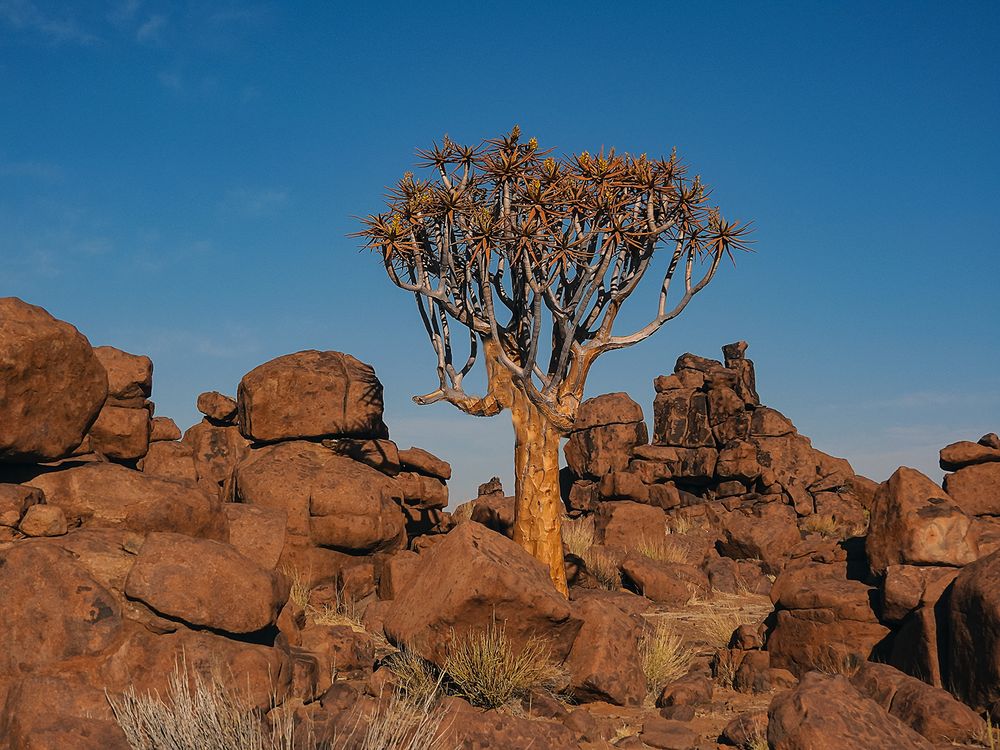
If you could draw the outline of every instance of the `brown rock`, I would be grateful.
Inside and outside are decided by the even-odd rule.
[[[766,711],[761,710],[747,713],[738,716],[727,724],[722,733],[721,738],[730,745],[739,748],[752,748],[756,746],[752,743],[757,742],[759,747],[761,741],[766,743],[768,718]]]
[[[414,552],[407,550],[403,550],[392,555],[384,562],[378,582],[378,597],[383,600],[390,600],[396,598],[410,586],[420,568],[420,557]]]
[[[506,497],[500,496],[482,496],[473,501],[470,519],[485,526],[490,529],[507,537],[512,538],[514,518],[514,508],[515,500],[513,496]]]
[[[916,470],[901,466],[889,479],[880,486],[872,505],[869,531],[866,541],[866,549],[872,571],[881,575],[890,564],[942,565],[961,566],[976,559],[978,552],[975,536],[970,533],[970,519],[934,482]]]
[[[389,476],[397,476],[401,470],[400,453],[395,443],[386,439],[368,439],[340,438],[323,440],[322,445],[337,454],[365,464]]]
[[[654,398],[654,444],[660,445],[692,448],[705,446],[710,447],[714,446],[715,442],[708,419],[708,403],[705,395],[692,388],[661,392]]]
[[[158,478],[117,465],[104,463],[91,463],[41,474],[30,481],[42,490],[48,502],[62,508],[71,527],[82,526],[93,528],[119,528],[142,532],[171,531],[214,539],[226,539],[227,532],[226,521],[219,502],[205,494],[195,485]]]
[[[146,454],[137,464],[138,469],[148,475],[176,481],[197,483],[198,476],[192,449],[184,443],[172,441],[163,441],[155,443],[151,443]]]
[[[598,484],[598,492],[601,499],[606,500],[624,500],[642,503],[649,503],[649,490],[647,485],[643,483],[639,475],[628,471],[612,471],[601,478]]]
[[[820,669],[827,672],[850,671],[871,657],[873,652],[889,633],[889,629],[880,624],[872,607],[876,591],[861,582],[843,579],[833,565],[809,565],[788,570],[777,577],[771,595],[776,610],[775,624],[766,641],[772,667],[790,670],[793,674],[801,675],[812,669]]]
[[[399,462],[406,471],[413,471],[445,481],[451,479],[452,471],[450,464],[421,448],[413,447],[399,452]]]
[[[713,683],[706,676],[695,673],[691,673],[666,685],[661,692],[656,701],[656,706],[660,708],[678,705],[701,705],[711,702],[714,691]]]
[[[58,506],[43,504],[36,504],[28,508],[18,527],[24,535],[30,537],[51,537],[66,534],[68,529],[67,522],[64,512]]]
[[[225,489],[232,476],[235,466],[249,453],[249,443],[240,433],[238,427],[228,426],[216,426],[205,419],[185,431],[182,442],[191,449],[199,482],[208,492],[213,492],[221,497],[225,495]]]
[[[677,573],[677,565],[656,561],[635,552],[627,554],[620,567],[627,583],[632,585],[637,592],[654,602],[672,607],[679,607],[685,605],[699,589],[683,576]]]
[[[576,422],[564,449],[568,466],[577,477],[599,478],[608,472],[622,470],[627,466],[631,449],[647,442],[648,434],[641,407],[626,394],[619,392],[602,395],[585,401],[581,404]]]
[[[942,448],[940,452],[940,467],[946,471],[956,471],[964,467],[979,464],[993,462],[1000,462],[1000,448],[996,448],[980,443],[974,443],[970,441],[959,441]]]
[[[727,514],[722,521],[725,538],[716,545],[720,554],[735,559],[754,559],[763,561],[769,573],[778,573],[793,549],[800,541],[801,537],[792,509],[785,505],[765,504],[756,507],[752,516],[738,511]]]
[[[32,506],[44,501],[44,493],[38,488],[17,484],[0,484],[0,526],[16,527],[27,510]]]
[[[332,676],[339,680],[344,679],[362,679],[372,674],[375,659],[373,638],[367,633],[356,631],[346,625],[326,625],[310,622],[302,632],[302,649],[316,657],[319,664],[319,689],[324,690],[330,686]]]
[[[151,421],[150,442],[169,441],[181,440],[182,433],[174,421],[174,420],[168,417],[152,417]]]
[[[648,446],[642,445],[633,450],[633,459],[629,465],[630,470],[638,474],[644,483],[651,484],[677,479],[690,484],[708,484],[714,476],[719,452],[713,448],[680,448],[664,446]]]
[[[0,298],[0,462],[27,463],[50,461],[68,456],[81,442],[100,412],[107,396],[107,375],[86,338],[74,327],[53,317],[42,308],[30,305],[15,297]]]
[[[4,644],[0,657],[0,674],[12,675],[71,658],[100,654],[116,642],[122,630],[121,609],[114,596],[102,586],[67,552],[44,540],[22,542],[0,551],[0,600],[9,604],[0,608],[0,639]]]
[[[233,633],[252,633],[273,624],[288,595],[287,585],[278,575],[261,567],[228,544],[169,533],[151,533],[147,537],[127,578],[125,592],[130,597],[142,601],[159,613],[195,625]]]
[[[482,630],[494,622],[504,624],[508,636],[516,647],[521,647],[531,636],[548,637],[555,660],[564,659],[582,623],[572,617],[569,604],[552,585],[546,568],[515,543],[477,523],[462,522],[424,554],[412,585],[394,599],[385,619],[385,634],[396,644],[407,644],[420,655],[440,665],[453,638],[477,629]]]
[[[1000,463],[985,463],[963,467],[952,474],[945,475],[944,486],[949,496],[960,509],[970,516],[987,515],[995,516],[1000,515]],[[1000,457],[1000,449],[996,452]]]
[[[885,711],[874,702],[861,696],[842,675],[822,675],[815,671],[805,676],[796,689],[776,695],[769,708],[767,739],[772,750],[843,750],[847,748],[906,748],[910,750],[933,750],[933,745],[919,734]]]
[[[860,694],[874,701],[890,714],[929,740],[935,743],[972,742],[982,729],[983,721],[973,710],[953,698],[946,690],[931,686],[888,665],[868,662],[851,679],[852,684]]]
[[[372,367],[349,355],[337,352],[309,350],[283,356],[259,366],[244,376],[238,388],[239,423],[242,434],[249,439],[266,442],[287,439],[327,437],[387,438],[387,430],[382,420],[383,406],[382,386]]]
[[[604,701],[616,705],[641,705],[647,691],[646,679],[642,669],[638,647],[641,630],[635,621],[616,607],[594,600],[583,600],[574,605],[573,612],[583,623],[564,666],[570,673],[570,693],[580,702]]]
[[[989,448],[1000,449],[1000,437],[995,433],[989,433],[979,438],[978,444]]]
[[[793,423],[777,410],[765,406],[752,411],[751,426],[751,435],[755,437],[781,437],[795,433],[796,429]]]
[[[617,546],[625,548],[635,548],[646,538],[653,534],[666,532],[666,516],[661,508],[627,501],[610,503],[602,503],[594,517],[597,540],[608,546]]]
[[[446,717],[444,721],[445,729],[441,736],[441,747],[460,748],[464,750],[506,750],[515,748],[536,749],[570,749],[578,746],[573,732],[559,722],[540,719],[529,719],[496,710],[482,711],[474,708],[464,701],[454,697],[447,697],[439,703]]]
[[[954,581],[948,605],[948,620],[951,636],[948,641],[946,661],[950,664],[947,678],[955,695],[974,709],[993,708],[1000,699],[1000,553],[994,553],[963,568]]]
[[[237,414],[237,404],[236,400],[217,391],[211,391],[200,394],[197,399],[197,409],[213,423],[221,425],[234,425]]]
[[[108,374],[108,397],[119,400],[149,399],[152,389],[153,364],[148,356],[132,354],[110,346],[94,347],[94,353]]]
[[[438,509],[446,507],[448,503],[448,490],[446,484],[440,479],[415,472],[405,471],[399,473],[395,478],[400,495],[406,504],[421,509]]]
[[[662,750],[691,750],[697,746],[699,737],[692,729],[683,722],[665,719],[658,716],[647,718],[643,723],[642,730],[639,736],[644,745]]]
[[[91,428],[89,435],[91,449],[112,460],[133,461],[144,457],[149,449],[151,427],[149,412],[144,409],[124,408],[106,404]]]
[[[285,545],[286,514],[281,510],[239,503],[224,503],[222,507],[228,520],[229,530],[229,543],[241,554],[266,570],[274,571],[278,566]]]

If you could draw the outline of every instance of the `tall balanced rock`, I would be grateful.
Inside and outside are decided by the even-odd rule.
[[[260,442],[336,436],[370,437],[375,438],[387,437],[387,429],[383,421],[383,388],[372,367],[347,354],[331,351],[308,350],[280,357],[259,366],[243,377],[238,389],[238,414],[240,430],[246,438]]]
[[[29,463],[47,461],[63,458],[77,448],[96,419],[108,395],[108,380],[105,371],[87,339],[72,325],[56,319],[44,310],[13,297],[0,298],[0,462]]]

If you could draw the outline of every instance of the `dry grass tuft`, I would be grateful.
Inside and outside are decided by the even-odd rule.
[[[357,632],[367,632],[362,622],[362,616],[355,602],[348,597],[338,592],[336,599],[333,603],[325,604],[320,607],[306,606],[306,614],[315,624],[334,626],[346,626]]]
[[[444,669],[453,691],[475,705],[488,708],[505,706],[537,689],[551,691],[561,688],[565,681],[565,672],[552,661],[548,644],[543,639],[531,638],[519,652],[508,639],[504,627],[493,622],[484,630],[471,632],[452,641],[445,660]]]
[[[288,578],[290,582],[290,587],[289,600],[301,609],[305,609],[308,605],[309,588],[306,584],[306,580],[301,571],[296,568],[290,567],[285,567],[281,570]]]
[[[687,672],[692,660],[692,653],[686,646],[682,637],[676,633],[669,623],[660,621],[642,636],[639,646],[641,665],[647,679],[647,683],[650,694],[658,694],[665,685],[681,677]]]
[[[444,730],[442,726],[444,715],[442,711],[434,708],[435,693],[423,702],[416,704],[394,692],[387,702],[383,702],[366,723],[363,735],[358,737],[358,725],[347,737],[334,739],[331,750],[444,750],[445,746],[442,737]]]
[[[747,738],[743,745],[743,750],[769,750],[770,746],[767,739],[767,731],[765,727],[757,725],[754,730]]]
[[[682,534],[688,533],[694,528],[694,524],[689,517],[679,515],[671,518],[668,522],[668,528],[671,533]]]
[[[973,737],[973,741],[982,747],[992,750],[1000,750],[1000,729],[993,724],[990,716],[987,716],[980,728]]]
[[[439,691],[441,683],[441,676],[435,666],[405,646],[386,658],[383,663],[392,674],[402,696],[413,703],[418,704],[425,703],[434,698]]]
[[[595,531],[592,522],[584,520],[571,520],[565,517],[562,522],[562,540],[568,552],[582,558],[595,543]]]
[[[701,628],[706,640],[710,645],[720,648],[728,647],[734,631],[741,626],[752,622],[752,618],[745,613],[734,611],[713,611],[701,621]]]
[[[617,591],[621,585],[621,578],[618,561],[610,554],[603,549],[595,546],[591,548],[582,556],[587,570],[604,590]]]
[[[688,563],[688,551],[681,545],[669,538],[668,533],[661,536],[649,538],[643,536],[635,548],[637,552],[655,561],[671,563]]]
[[[839,536],[839,525],[832,515],[824,515],[815,514],[805,517],[801,524],[801,528],[805,531],[811,533],[817,533],[825,537],[832,537]]]
[[[138,695],[132,686],[117,698],[108,697],[113,713],[131,749],[137,750],[291,750],[293,746],[293,726],[290,716],[269,727],[249,704],[247,697],[234,690],[226,690],[217,679],[207,680],[197,673],[188,671],[185,663],[177,666],[169,678],[166,697],[162,698],[157,694]]]

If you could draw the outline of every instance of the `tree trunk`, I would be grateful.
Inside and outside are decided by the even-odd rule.
[[[561,535],[562,504],[559,479],[559,451],[561,434],[529,400],[525,394],[515,389],[511,408],[515,437],[515,506],[513,539],[537,559],[547,566],[554,585],[564,596],[568,596]]]

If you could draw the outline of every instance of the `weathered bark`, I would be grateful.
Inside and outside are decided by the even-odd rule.
[[[560,432],[522,392],[515,390],[511,407],[515,438],[515,509],[513,539],[533,556],[547,566],[553,583],[563,595],[568,597],[568,593],[561,536],[562,505],[559,482],[559,462]]]

